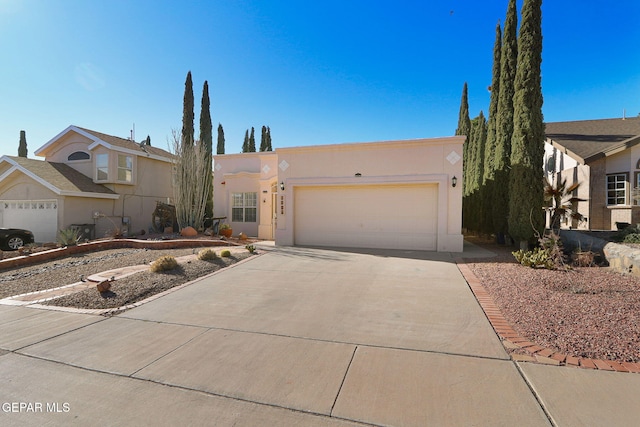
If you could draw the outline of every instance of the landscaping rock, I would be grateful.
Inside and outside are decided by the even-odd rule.
[[[189,226],[182,229],[180,233],[182,237],[196,237],[198,233],[197,232],[194,228]]]

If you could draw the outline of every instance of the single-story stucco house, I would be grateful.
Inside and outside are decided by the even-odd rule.
[[[240,232],[266,239],[274,238],[277,245],[373,248],[461,252],[463,248],[462,223],[462,188],[456,182],[462,178],[462,148],[465,136],[441,138],[280,148],[274,152],[214,155],[214,217],[225,217],[236,235]]]
[[[587,219],[581,223],[565,221],[561,226],[580,229],[603,230],[616,229],[616,223],[639,224],[640,218],[640,117],[546,123],[545,128],[546,139],[545,143],[544,168],[546,177],[553,182],[559,179],[566,179],[568,184],[580,181],[580,186],[574,195],[586,200],[578,203],[578,211]]]
[[[45,158],[40,160],[5,155],[0,158],[0,227],[29,228],[34,234],[37,242],[56,241],[58,230],[76,227],[83,233],[91,233],[86,237],[101,237],[118,229],[124,233],[136,234],[149,228],[157,201],[166,202],[173,196],[172,177],[173,166],[171,153],[152,146],[74,126],[70,126],[35,151],[35,155]]]

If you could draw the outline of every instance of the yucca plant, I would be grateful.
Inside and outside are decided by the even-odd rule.
[[[58,231],[57,242],[62,246],[73,246],[77,245],[80,239],[80,231],[75,228],[70,228],[66,229],[62,229]]]
[[[574,192],[577,191],[581,184],[579,181],[567,186],[566,179],[558,179],[555,185],[545,177],[544,188],[544,199],[551,209],[552,214],[550,228],[555,232],[559,231],[562,218],[568,217],[570,219],[580,222],[584,221],[584,216],[578,212],[577,207],[578,202],[587,200],[573,195]]]

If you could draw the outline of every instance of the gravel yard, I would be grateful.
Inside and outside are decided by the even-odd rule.
[[[195,254],[203,248],[188,248],[185,249],[151,250],[145,249],[115,249],[77,255],[26,267],[22,267],[0,272],[0,298],[31,292],[44,290],[79,282],[81,275],[88,276],[108,270],[129,266],[148,264],[163,255],[172,255],[176,257]],[[95,309],[114,308],[130,304],[225,267],[251,255],[245,250],[228,258],[220,258],[213,261],[202,261],[195,259],[169,272],[159,273],[145,271],[114,281],[109,292],[101,294],[93,287],[83,291],[46,302],[51,305]],[[225,248],[217,247],[217,252]]]
[[[505,318],[520,335],[539,345],[571,356],[632,362],[640,362],[640,279],[614,272],[604,267],[576,267],[568,271],[555,271],[525,267],[515,262],[510,249],[491,244],[481,244],[499,255],[495,258],[467,260],[467,264],[493,298]]]

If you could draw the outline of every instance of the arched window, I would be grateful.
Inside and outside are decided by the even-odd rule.
[[[68,161],[81,160],[88,160],[90,159],[90,155],[88,153],[80,151],[76,151],[68,156]]]

